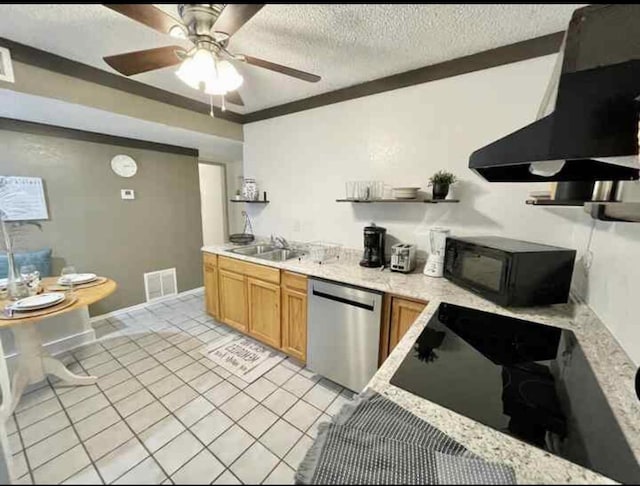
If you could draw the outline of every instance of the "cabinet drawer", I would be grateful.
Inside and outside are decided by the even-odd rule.
[[[306,293],[307,291],[307,277],[303,275],[298,274],[285,271],[282,274],[282,279],[283,285],[289,289],[293,290],[297,290]]]
[[[278,269],[255,264],[226,257],[220,256],[218,260],[218,264],[220,268],[229,271],[276,284],[280,284],[280,270]]]
[[[207,252],[203,253],[203,262],[205,266],[216,267],[217,267],[218,263],[218,257],[216,254],[206,253]]]

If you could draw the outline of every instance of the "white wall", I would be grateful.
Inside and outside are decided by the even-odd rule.
[[[249,208],[257,235],[279,234],[294,240],[329,240],[357,248],[362,247],[362,228],[372,221],[387,228],[391,239],[415,243],[423,250],[427,249],[426,235],[431,226],[449,226],[457,234],[494,234],[575,248],[581,256],[587,248],[592,221],[578,208],[543,209],[525,205],[528,192],[533,189],[545,189],[547,184],[520,184],[488,183],[467,168],[471,152],[534,120],[553,68],[556,55],[543,57],[389,92],[245,125],[244,174],[257,179],[260,189],[269,192],[270,205]],[[640,295],[640,265],[629,268],[628,256],[640,240],[640,226],[597,224],[591,243],[594,254],[593,265],[587,276],[580,262],[575,275],[593,308],[610,327],[634,359],[640,363],[640,327],[633,323],[629,304],[634,293]],[[384,204],[360,205],[334,202],[345,195],[344,182],[351,180],[382,180],[394,186],[422,186],[426,191],[428,176],[443,168],[456,173],[460,180],[451,195],[463,201],[456,205]]]
[[[327,239],[358,248],[362,247],[362,228],[372,221],[387,228],[389,234],[402,241],[414,242],[426,250],[426,234],[432,225],[450,226],[457,234],[472,233],[503,234],[542,241],[564,242],[562,235],[549,235],[547,227],[566,228],[563,215],[545,213],[524,203],[529,190],[540,185],[489,184],[468,169],[469,154],[474,150],[533,120],[552,70],[555,56],[542,58],[372,96],[251,124],[245,126],[244,166],[246,177],[256,177],[261,189],[267,191],[272,202],[263,208],[251,208],[257,233],[279,233],[289,238],[302,240]],[[456,205],[439,205],[409,204],[397,205],[336,203],[335,199],[345,196],[345,181],[380,179],[393,186],[421,186],[427,191],[428,177],[442,167],[456,173],[461,181],[453,190],[453,195],[463,201]]]

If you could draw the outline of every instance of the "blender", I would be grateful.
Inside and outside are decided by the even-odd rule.
[[[428,276],[435,277],[442,277],[444,266],[446,241],[447,237],[450,233],[449,229],[441,227],[435,227],[430,230],[429,237],[430,250],[423,273]]]

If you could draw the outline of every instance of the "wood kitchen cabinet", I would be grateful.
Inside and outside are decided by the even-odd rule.
[[[207,312],[219,320],[260,341],[284,352],[302,362],[306,362],[307,338],[307,280],[306,276],[228,257],[204,254],[205,289]]]
[[[307,277],[289,272],[283,272],[282,300],[282,350],[286,353],[304,363],[306,362],[307,335]]]
[[[280,286],[275,284],[248,277],[247,280],[248,298],[249,316],[249,334],[264,343],[279,349],[281,345],[281,291]]]
[[[240,274],[221,269],[219,269],[219,297],[220,301],[219,310],[219,319],[223,322],[241,331],[246,333],[248,329],[248,301],[247,280],[245,276]]]
[[[219,318],[219,291],[218,278],[217,255],[205,254],[203,257],[203,266],[205,295],[205,308],[207,313],[214,318]]]
[[[416,301],[397,297],[393,297],[391,303],[391,322],[390,329],[389,352],[391,352],[423,311],[427,304],[426,302]]]
[[[423,311],[428,302],[403,298],[390,295],[386,295],[383,307],[383,320],[379,364],[381,365]]]

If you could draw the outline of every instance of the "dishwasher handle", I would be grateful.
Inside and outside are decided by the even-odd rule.
[[[351,300],[341,297],[330,294],[313,289],[312,294],[318,297],[348,305],[354,306],[360,308],[370,311],[374,311],[374,304],[367,304],[360,302]]]

